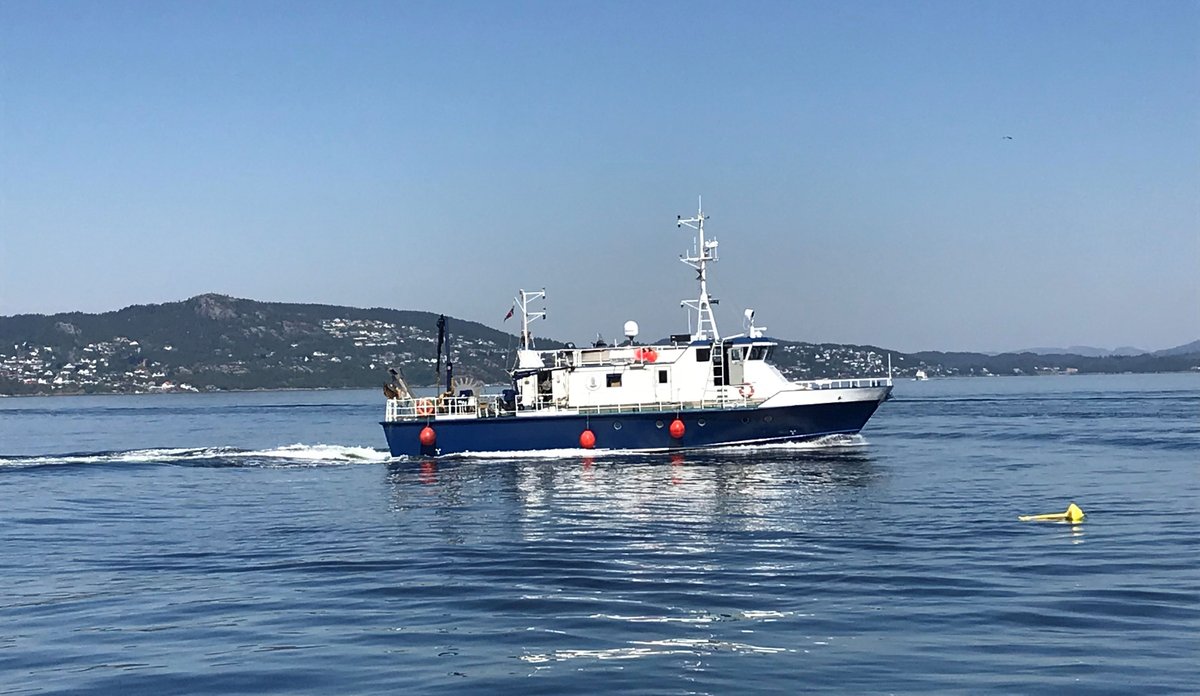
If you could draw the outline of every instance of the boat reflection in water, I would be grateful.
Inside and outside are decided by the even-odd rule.
[[[422,461],[397,460],[390,466],[388,482],[396,533],[412,551],[403,580],[419,597],[433,591],[471,598],[473,611],[486,612],[498,625],[486,637],[514,636],[510,654],[532,673],[544,675],[616,659],[684,659],[699,665],[734,654],[803,653],[799,645],[820,605],[813,603],[813,592],[846,586],[845,553],[871,536],[874,522],[866,513],[881,478],[861,438],[831,446],[783,446],[646,454],[569,451],[546,456],[444,457]]]
[[[396,460],[390,470],[397,510],[440,505],[466,506],[458,512],[458,524],[471,524],[470,515],[487,507],[497,508],[489,512],[520,520],[522,538],[534,539],[563,534],[576,526],[602,522],[606,529],[628,528],[647,532],[684,523],[708,523],[745,528],[794,528],[853,489],[869,486],[877,476],[861,437],[856,436],[817,443],[724,448],[719,450],[645,454],[566,451],[519,455],[469,455],[421,460],[417,468],[408,460]],[[466,503],[486,497],[488,506]]]

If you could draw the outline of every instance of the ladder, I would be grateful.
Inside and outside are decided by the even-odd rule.
[[[711,357],[713,385],[717,392],[717,398],[718,402],[724,402],[726,398],[726,391],[723,387],[727,381],[725,377],[724,342],[720,339],[713,341]]]

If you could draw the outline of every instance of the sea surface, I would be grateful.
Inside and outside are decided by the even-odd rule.
[[[561,452],[546,456],[466,456],[435,461],[388,458],[381,430],[382,396],[375,390],[1,399],[0,409],[0,694],[749,693],[1196,693],[1200,688],[1200,374],[993,378],[901,382],[861,436],[804,446],[741,448],[680,456]],[[1074,500],[1088,515],[1082,524],[1018,522],[1019,514],[1061,512]]]

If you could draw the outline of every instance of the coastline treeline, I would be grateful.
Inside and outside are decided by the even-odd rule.
[[[387,380],[389,367],[400,369],[411,384],[426,387],[435,383],[436,313],[378,308],[365,309],[327,305],[260,302],[210,294],[172,303],[133,306],[101,314],[70,313],[0,317],[0,395],[134,392],[151,391],[374,387]],[[1071,354],[928,352],[904,353],[875,346],[812,343],[781,340],[771,360],[793,380],[886,374],[889,355],[896,377],[913,377],[920,370],[931,376],[1066,374],[1200,371],[1200,349],[1127,356],[1093,357]],[[497,385],[506,381],[518,337],[474,322],[451,319],[451,347],[457,375]],[[566,344],[538,337],[539,348],[558,348]]]

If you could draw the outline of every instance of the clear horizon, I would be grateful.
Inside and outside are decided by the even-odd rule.
[[[695,294],[694,274],[677,260],[692,240],[673,220],[694,214],[699,194],[722,255],[710,278],[723,334],[738,333],[742,309],[753,306],[769,334],[788,340],[879,345],[897,350],[1003,351],[1039,346],[1166,349],[1200,338],[1200,3],[759,3],[740,8],[713,3],[602,4],[380,3],[12,3],[0,5],[0,313],[105,312],[215,292],[254,300],[437,311],[499,328],[518,288],[547,288],[549,316],[536,333],[576,342],[619,335],[624,320],[637,319],[645,336],[675,334],[688,327],[678,302]]]

